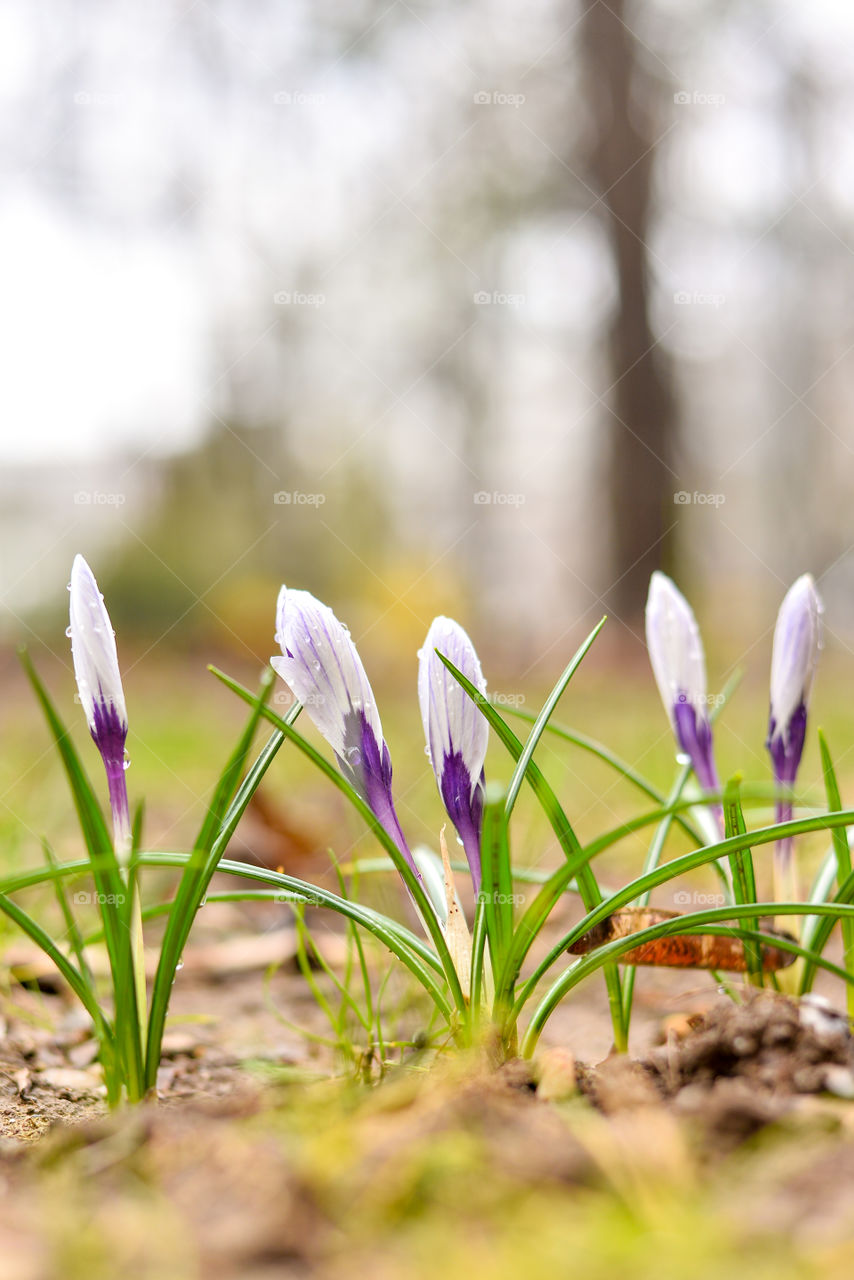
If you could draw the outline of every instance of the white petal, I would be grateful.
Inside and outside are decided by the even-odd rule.
[[[101,594],[94,576],[83,556],[78,554],[73,561],[70,588],[70,630],[73,662],[80,698],[91,729],[95,728],[94,711],[95,703],[103,697],[107,704],[115,707],[120,720],[127,725],[127,715],[117,654],[115,635]]]
[[[271,658],[272,665],[304,707],[311,720],[337,753],[344,751],[345,719],[354,711],[363,711],[379,745],[383,743],[382,728],[370,684],[350,635],[331,610],[308,591],[290,590],[283,586],[278,597],[276,641],[280,644],[283,656]]]
[[[441,770],[445,756],[459,750],[475,785],[480,776],[487,752],[489,730],[485,718],[437,656],[436,649],[450,660],[472,683],[484,695],[487,687],[474,646],[466,631],[452,619],[441,616],[433,620],[423,647],[419,652],[418,695],[428,752],[435,771]]]
[[[673,722],[673,709],[680,695],[684,695],[699,711],[706,712],[706,677],[704,651],[698,625],[689,604],[669,577],[658,571],[652,574],[646,609],[646,640],[653,672],[667,713]]]
[[[786,594],[779,611],[774,634],[771,667],[771,714],[780,730],[784,731],[800,703],[808,700],[821,646],[821,618],[823,606],[811,574],[803,574],[793,585]]]

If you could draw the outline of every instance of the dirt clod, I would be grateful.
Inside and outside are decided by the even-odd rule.
[[[690,1084],[712,1089],[719,1081],[740,1077],[760,1092],[781,1095],[822,1092],[833,1079],[843,1088],[854,1067],[854,1045],[846,1021],[832,1011],[769,992],[759,992],[743,1005],[720,1003],[701,1018],[695,1030],[680,1041],[654,1048],[642,1065],[665,1097],[673,1097]]]

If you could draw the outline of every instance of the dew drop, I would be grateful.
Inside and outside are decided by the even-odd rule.
[[[180,971],[184,966],[184,961],[182,956],[176,964],[176,972]]]
[[[691,762],[691,757],[687,753],[679,752],[676,756],[676,762],[681,765],[689,765]]]
[[[347,749],[346,753],[347,759],[351,766],[357,767],[361,764],[362,758],[362,754],[359,748],[354,747]]]
[[[131,759],[125,747],[124,754],[123,765],[123,769],[126,770],[130,767]]]
[[[72,588],[72,585],[70,581],[67,585],[67,590],[70,592]]]
[[[66,637],[71,638],[72,636],[72,629],[70,625],[66,628],[66,629],[65,633]]]

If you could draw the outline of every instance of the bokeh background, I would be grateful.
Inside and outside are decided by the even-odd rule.
[[[141,770],[175,782],[174,812],[160,823],[171,834],[199,798],[209,750],[218,761],[240,712],[203,670],[212,658],[251,678],[272,650],[275,595],[281,581],[313,589],[348,622],[402,735],[415,735],[414,655],[435,612],[454,613],[473,632],[493,688],[531,705],[603,611],[610,615],[578,700],[579,715],[634,761],[673,750],[643,657],[642,606],[651,569],[668,569],[695,605],[706,635],[712,688],[744,668],[746,708],[720,733],[724,764],[765,778],[763,706],[774,614],[789,582],[811,568],[827,603],[827,655],[816,698],[824,715],[843,717],[854,670],[852,533],[854,333],[854,8],[845,0],[533,0],[523,5],[505,0],[290,0],[5,0],[0,7],[0,255],[3,397],[0,437],[0,580],[4,735],[16,748],[1,780],[7,811],[25,759],[34,786],[45,741],[17,672],[13,645],[26,641],[59,696],[72,699],[64,594],[73,553],[84,552],[104,589],[117,631]]]

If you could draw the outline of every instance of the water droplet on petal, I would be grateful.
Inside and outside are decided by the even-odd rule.
[[[347,749],[346,754],[348,762],[354,768],[360,766],[362,759],[362,754],[359,748],[354,747]]]
[[[71,638],[72,636],[72,629],[70,625],[66,628],[66,629],[65,633],[66,637]]]
[[[687,765],[691,764],[691,757],[687,753],[679,752],[676,756],[676,762],[681,765]]]

